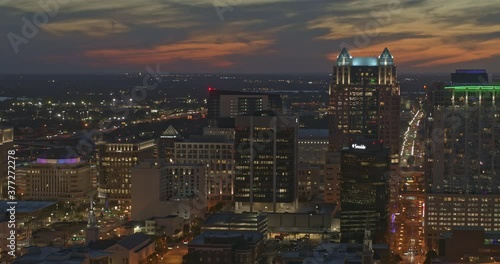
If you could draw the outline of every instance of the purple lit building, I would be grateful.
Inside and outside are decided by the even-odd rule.
[[[80,157],[69,154],[66,149],[53,149],[42,154],[38,158],[23,169],[23,179],[22,180],[25,185],[25,192],[20,194],[23,200],[46,200],[53,201],[84,202],[89,196],[93,186],[92,182],[96,176],[96,172],[89,163],[80,159]]]

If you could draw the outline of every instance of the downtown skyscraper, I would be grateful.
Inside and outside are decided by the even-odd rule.
[[[386,47],[379,57],[352,57],[344,47],[337,58],[337,63],[333,66],[332,82],[330,88],[330,110],[332,116],[330,126],[330,150],[336,152],[341,151],[343,147],[348,146],[351,139],[358,140],[382,140],[385,146],[390,147],[392,163],[398,163],[398,155],[400,143],[399,137],[400,119],[400,88],[397,78],[397,72],[393,57]]]
[[[245,211],[247,207],[250,211],[259,210],[276,212],[281,210],[292,211],[297,207],[298,143],[298,117],[280,115],[272,111],[264,111],[244,116],[237,116],[235,122],[235,166],[234,197],[237,211]]]
[[[429,107],[432,111],[428,118],[430,139],[426,155],[426,164],[428,168],[426,176],[428,182],[425,206],[425,232],[427,244],[432,247],[441,249],[439,241],[443,234],[457,227],[466,227],[481,228],[488,232],[500,231],[500,181],[498,177],[500,173],[500,115],[497,99],[500,95],[500,87],[488,82],[488,77],[485,70],[465,70],[461,69],[452,74],[452,86],[441,86],[432,93],[443,95],[440,100],[428,100]]]
[[[390,203],[395,203],[398,197],[400,136],[400,88],[397,78],[397,72],[393,56],[386,47],[378,57],[352,57],[344,47],[337,58],[336,63],[333,67],[332,79],[329,92],[330,102],[329,152],[327,156],[327,164],[325,168],[325,193],[329,193],[324,200],[328,202],[340,203],[340,185],[341,181],[340,162],[342,149],[350,146],[351,140],[360,141],[378,141],[389,149],[391,167],[390,176]]]
[[[388,205],[389,199],[388,172],[390,168],[389,149],[384,147],[382,143],[378,141],[371,141],[363,142],[352,141],[350,148],[341,150],[341,192],[340,197],[342,206],[341,215],[341,241],[362,243],[364,235],[366,229],[370,230],[373,235],[374,240],[378,242],[387,242]]]

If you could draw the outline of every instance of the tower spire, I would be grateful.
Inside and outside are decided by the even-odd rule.
[[[373,256],[372,243],[371,232],[369,228],[369,218],[367,213],[367,216],[364,237],[363,247],[362,258],[362,264],[372,264],[373,262]]]
[[[337,58],[337,65],[339,66],[343,66],[350,65],[351,63],[352,57],[349,53],[347,49],[344,47],[341,51]]]
[[[385,47],[385,48],[381,54],[378,58],[380,66],[381,65],[393,65],[394,63],[394,59],[392,55],[389,51],[387,47]]]
[[[86,232],[86,244],[88,244],[92,241],[96,241],[99,240],[99,231],[97,223],[97,221],[93,206],[93,198],[91,195],[90,202],[90,206],[88,216],[88,222]]]
[[[93,197],[91,197],[90,200],[90,206],[88,216],[88,224],[87,226],[88,228],[93,227],[97,227],[97,222],[95,213],[93,207]]]

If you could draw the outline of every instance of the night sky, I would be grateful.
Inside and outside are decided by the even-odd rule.
[[[103,73],[145,71],[146,67],[159,68],[161,72],[291,73],[328,73],[342,47],[347,46],[352,56],[378,56],[386,46],[390,49],[401,72],[450,72],[457,68],[485,68],[490,72],[500,72],[500,2],[496,0],[310,0],[144,0],[0,0],[0,73]],[[36,20],[38,25],[30,26]]]

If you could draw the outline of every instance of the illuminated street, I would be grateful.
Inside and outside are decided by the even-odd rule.
[[[425,259],[425,249],[423,235],[423,215],[425,206],[424,185],[424,174],[421,166],[424,148],[418,137],[418,133],[421,128],[420,125],[423,114],[423,110],[418,110],[409,123],[408,130],[405,132],[401,152],[400,176],[402,189],[399,198],[399,207],[392,216],[393,227],[392,240],[392,246],[395,252],[403,257],[403,263],[422,263]]]
[[[177,244],[179,245],[173,247],[173,249],[169,249],[163,256],[163,259],[160,259],[158,263],[171,264],[178,264],[182,263],[182,259],[185,254],[187,254],[188,250],[188,246],[183,244]],[[176,247],[179,246],[179,248]]]

